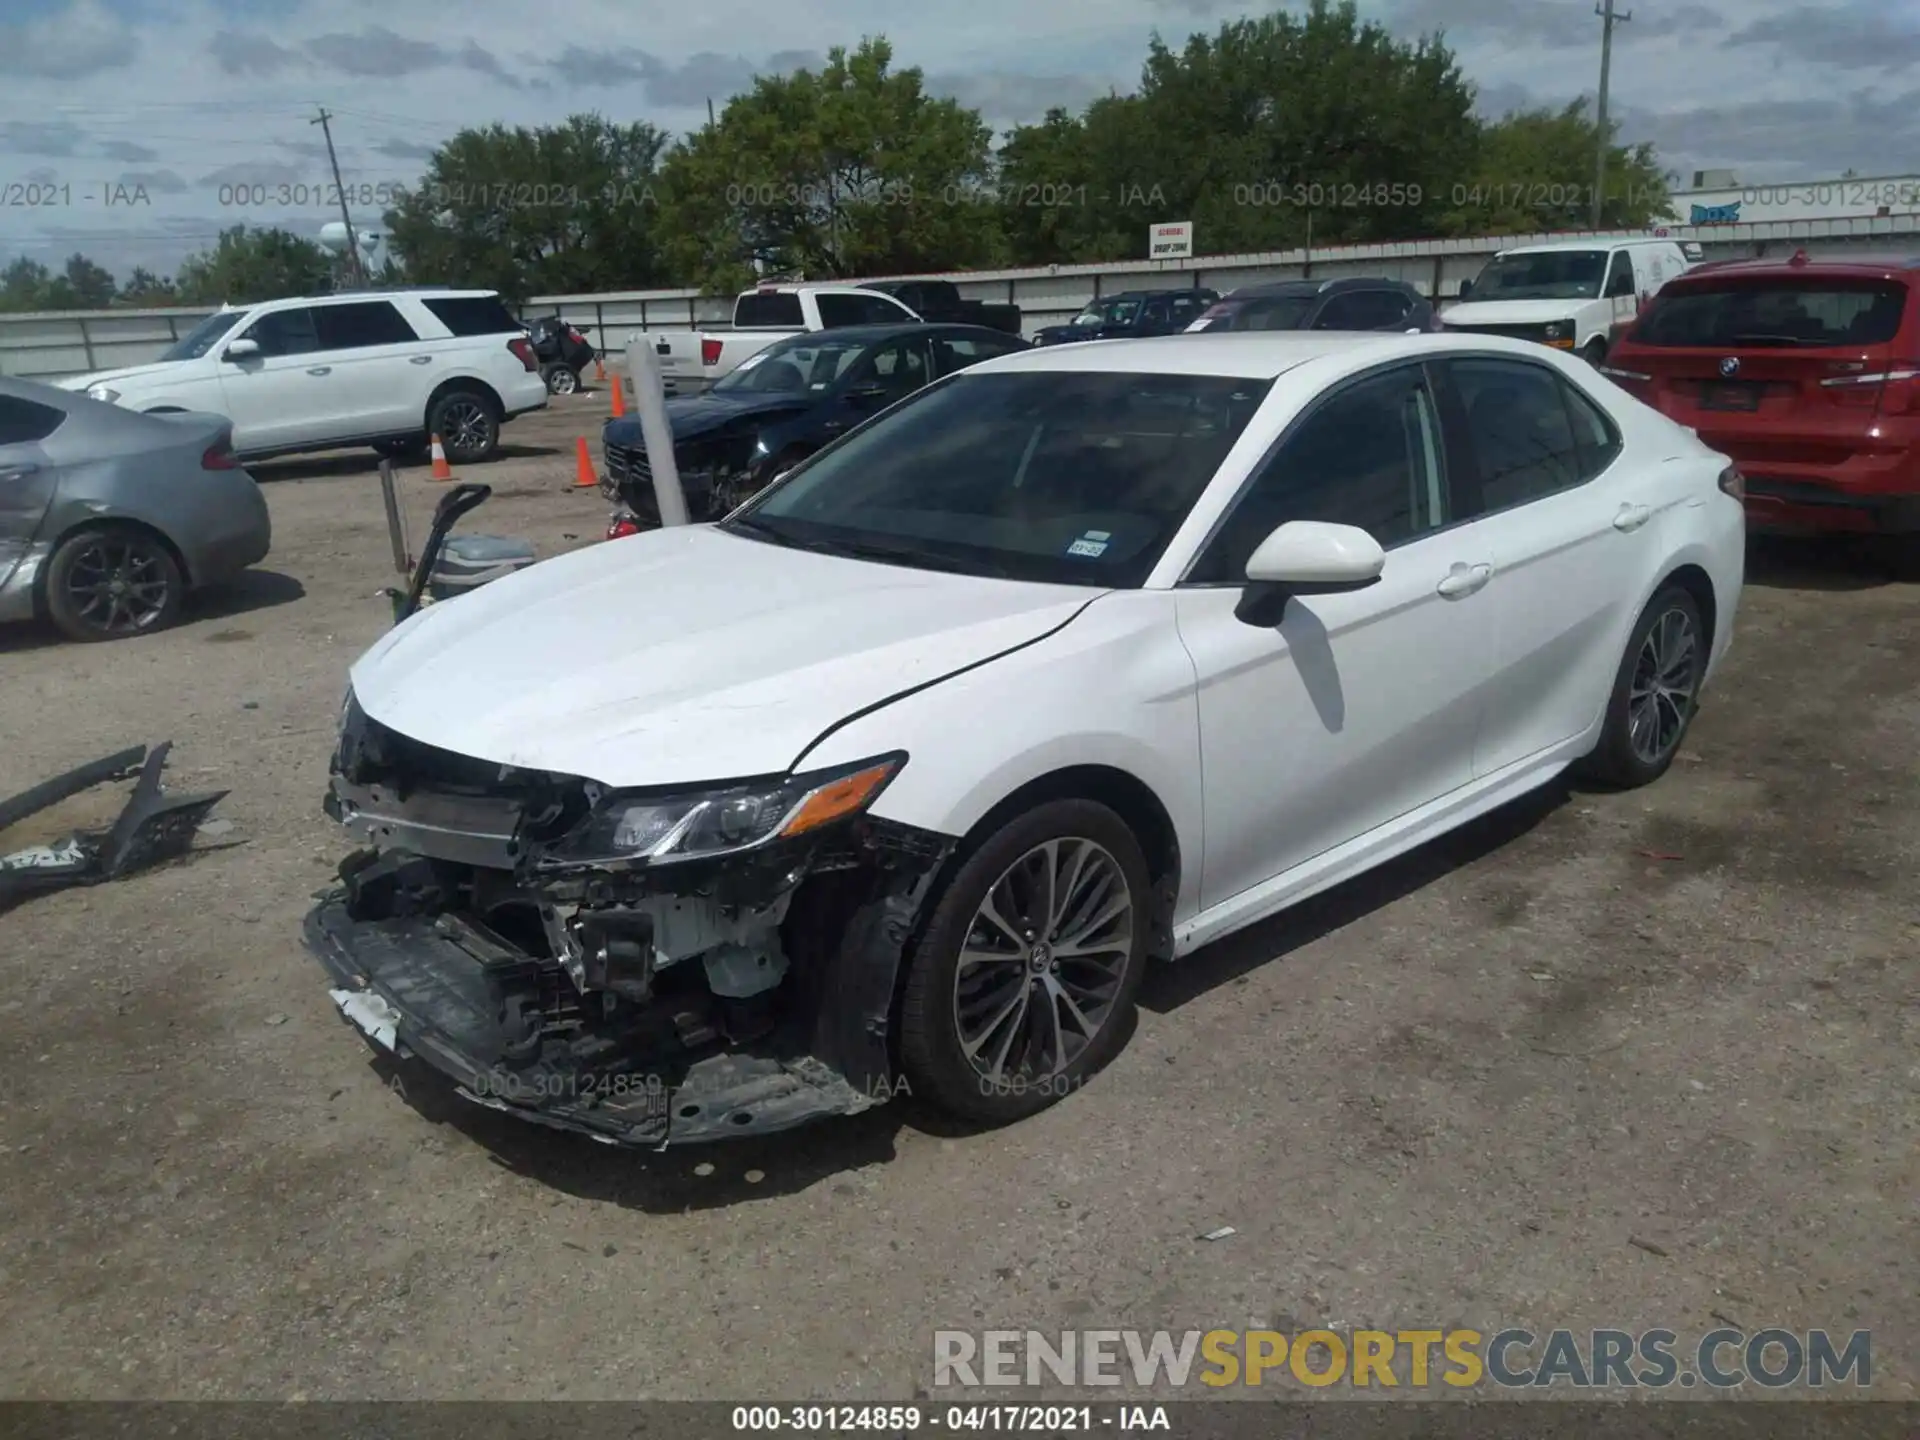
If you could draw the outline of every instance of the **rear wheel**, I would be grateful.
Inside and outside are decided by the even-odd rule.
[[[1623,656],[1609,700],[1600,742],[1581,766],[1589,777],[1623,789],[1651,784],[1668,770],[1695,716],[1710,643],[1697,602],[1683,586],[1669,585],[1656,594],[1642,613]]]
[[[472,464],[492,458],[499,446],[500,425],[498,412],[490,397],[473,390],[455,389],[439,397],[430,409],[428,423],[430,433],[440,436],[448,461],[453,464]]]
[[[978,1122],[1006,1123],[1037,1112],[1070,1092],[1112,1058],[1124,1043],[1148,945],[1151,886],[1146,860],[1136,836],[1115,812],[1093,801],[1072,799],[1047,803],[1006,822],[971,853],[942,893],[909,962],[901,1003],[900,1058],[911,1089],[953,1113]]]
[[[544,368],[543,373],[549,393],[555,395],[570,395],[578,392],[580,388],[580,376],[578,371],[564,364],[553,364]]]
[[[49,561],[45,594],[48,617],[68,639],[85,642],[119,639],[164,630],[178,618],[187,586],[179,565],[166,544],[150,532],[126,526],[105,526],[77,532],[62,541]]]

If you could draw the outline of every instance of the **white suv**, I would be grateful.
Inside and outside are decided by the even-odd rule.
[[[497,451],[502,422],[547,405],[547,391],[527,332],[493,291],[397,290],[274,300],[244,307],[224,307],[180,339],[154,363],[62,379],[60,386],[143,412],[196,411],[217,413],[233,421],[233,448],[246,459],[365,444],[395,456],[418,451],[437,433],[452,463],[485,461]]]

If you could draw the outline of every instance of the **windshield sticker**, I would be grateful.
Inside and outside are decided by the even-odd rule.
[[[1089,531],[1069,545],[1067,555],[1094,558],[1103,554],[1108,547],[1111,537],[1110,532],[1096,531]]]

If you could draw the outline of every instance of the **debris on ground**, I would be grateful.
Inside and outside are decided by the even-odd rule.
[[[1199,1240],[1211,1242],[1220,1241],[1237,1233],[1236,1228],[1231,1226],[1222,1226],[1197,1236]]]
[[[185,795],[168,795],[159,782],[172,742],[164,742],[151,750],[139,745],[61,774],[0,803],[0,832],[99,785],[139,776],[128,802],[110,828],[104,831],[81,830],[50,844],[32,845],[0,856],[0,908],[37,893],[107,882],[185,855],[190,851],[208,814],[229,792],[225,790]]]

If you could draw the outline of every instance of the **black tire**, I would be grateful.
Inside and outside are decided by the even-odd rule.
[[[49,561],[44,594],[46,613],[57,629],[70,640],[86,643],[120,639],[162,631],[177,621],[186,593],[186,580],[169,546],[152,532],[126,525],[104,525],[78,530],[61,541]]]
[[[543,368],[543,376],[549,393],[553,395],[571,395],[579,392],[581,378],[578,370],[564,364],[551,364]]]
[[[1697,710],[1710,642],[1697,600],[1684,587],[1669,584],[1654,595],[1636,622],[1615,678],[1599,743],[1578,768],[1588,778],[1622,790],[1644,786],[1664,776],[1683,743]],[[1650,676],[1666,675],[1660,687],[1666,698],[1657,693],[1647,702],[1639,696]],[[1678,645],[1673,637],[1682,631],[1688,638],[1684,663],[1677,656]],[[1649,735],[1649,720],[1658,721],[1658,731]]]
[[[1592,340],[1579,352],[1582,358],[1595,368],[1600,368],[1605,362],[1608,351],[1607,341],[1597,337]]]
[[[428,436],[423,435],[399,439],[388,439],[375,442],[373,449],[382,456],[399,463],[411,463],[424,458],[429,448]]]
[[[1149,869],[1137,837],[1117,813],[1096,801],[1069,799],[1046,803],[1006,822],[970,852],[946,885],[908,959],[900,1006],[900,1061],[910,1091],[969,1121],[1001,1125],[1033,1115],[1072,1091],[1112,1059],[1130,1034],[1134,999],[1144,972],[1154,904]],[[1094,942],[1115,941],[1103,960],[1081,956],[1062,963],[1049,952],[1070,924],[1049,925],[1044,943],[1027,945],[1003,930],[998,937],[979,913],[992,891],[997,912],[1021,908],[1018,868],[1050,841],[1078,841],[1078,849],[1061,848],[1065,867],[1076,854],[1106,883],[1117,879],[1127,889],[1129,932],[1104,934],[1119,922],[1086,927]],[[1064,1029],[1041,1026],[1035,1002],[1056,994],[1063,981],[1083,1000],[1098,991],[1097,1018],[1091,1037],[1076,1041]],[[1095,873],[1072,870],[1065,922],[1083,922],[1108,903],[1114,891],[1087,899]],[[961,997],[962,949],[977,941],[970,954],[1007,944],[1025,957],[968,965],[968,996]],[[988,1063],[976,1068],[961,1037],[971,1001],[977,1050]],[[1020,1066],[1011,1062],[1030,1044],[1037,1046]],[[995,1013],[1008,1017],[1002,1027],[987,1023]],[[1056,998],[1050,1008],[1057,1021],[1064,1011]]]
[[[474,389],[457,388],[444,393],[433,402],[428,415],[428,432],[440,436],[449,464],[472,464],[492,459],[498,450],[500,437],[500,417],[496,403],[490,395]]]

